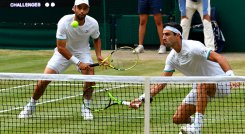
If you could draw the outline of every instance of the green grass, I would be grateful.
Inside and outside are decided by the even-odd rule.
[[[49,85],[44,94],[39,101],[39,104],[33,118],[25,119],[18,119],[17,116],[24,105],[28,102],[34,87],[34,81],[24,82],[16,81],[15,84],[8,81],[0,81],[0,111],[5,110],[10,110],[5,112],[0,112],[0,133],[6,134],[11,133],[35,133],[39,134],[56,133],[72,133],[77,134],[79,133],[116,134],[120,133],[135,134],[143,133],[143,129],[144,111],[143,107],[138,110],[129,109],[124,106],[114,106],[105,111],[94,113],[95,119],[92,121],[84,121],[80,114],[80,109],[82,100],[80,96],[82,87],[78,86],[55,86]],[[231,95],[225,98],[218,98],[209,103],[205,116],[205,126],[203,130],[203,134],[214,133],[245,133],[244,96],[244,84],[240,89],[234,90]],[[184,85],[174,86],[170,85],[153,99],[155,100],[151,105],[151,134],[163,133],[174,134],[178,133],[180,126],[172,123],[172,116],[180,103],[192,87]],[[53,50],[36,50],[32,51],[26,50],[0,50],[0,72],[17,73],[42,73],[48,61],[53,54]],[[137,76],[159,76],[162,72],[167,54],[159,55],[152,51],[147,51],[140,55],[140,62],[136,67],[128,71],[116,71],[112,69],[103,70],[96,67],[96,75],[114,75]],[[245,53],[228,53],[223,55],[227,58],[236,74],[241,76],[245,76]],[[144,90],[135,88],[127,91],[133,98],[139,96]],[[78,74],[75,67],[71,66],[63,73],[68,74]],[[11,87],[15,87],[20,85],[29,85],[20,89],[2,90]],[[104,57],[110,51],[103,51]],[[59,100],[48,103],[49,100],[54,100],[61,99]],[[178,71],[175,75],[182,75]],[[60,98],[71,97],[64,99]],[[12,108],[19,108],[12,110]],[[93,53],[93,58],[95,58]]]
[[[5,72],[28,73],[43,73],[43,71],[46,65],[50,58],[53,54],[53,50],[0,50],[0,72]],[[118,71],[111,69],[104,70],[100,68],[96,67],[96,74],[101,75],[116,75],[139,76],[159,76],[161,73],[164,67],[165,61],[167,54],[159,55],[158,53],[157,55],[155,51],[147,51],[144,53],[139,55],[140,59],[138,65],[134,68],[130,70],[126,71]],[[236,75],[244,76],[245,74],[245,53],[224,53],[223,55],[227,58],[230,64]],[[63,73],[68,74],[78,74],[75,67],[71,66]],[[102,55],[105,57],[111,51],[103,51]],[[95,59],[94,52],[95,51],[91,51],[94,59]],[[174,74],[177,75],[183,75],[178,72]]]

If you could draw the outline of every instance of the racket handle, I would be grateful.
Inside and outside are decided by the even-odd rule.
[[[101,65],[98,63],[93,63],[95,64],[91,64],[88,66],[93,67]]]
[[[124,105],[126,105],[130,106],[130,102],[126,101],[122,101],[123,106]]]

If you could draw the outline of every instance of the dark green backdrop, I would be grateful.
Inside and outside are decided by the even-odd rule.
[[[62,0],[67,3],[60,7],[52,8],[36,8],[38,9],[30,8],[27,9],[23,8],[13,9],[2,7],[0,9],[0,48],[4,48],[21,47],[29,49],[38,48],[55,48],[55,40],[56,24],[63,15],[72,13],[71,8],[73,4],[73,0],[70,2],[67,0]],[[90,15],[97,19],[100,25],[101,35],[103,43],[103,49],[113,49],[117,38],[117,44],[121,44],[132,45],[137,43],[138,37],[138,27],[137,0],[90,0],[91,8]],[[245,23],[245,9],[242,7],[245,3],[243,0],[236,0],[234,3],[227,0],[218,1],[214,0],[210,3],[216,7],[218,22],[224,34],[226,41],[226,46],[224,51],[241,52],[245,52],[245,46],[242,39],[245,28],[243,24]],[[169,17],[173,15],[173,21],[179,22],[179,13],[177,0],[163,0],[163,21],[166,22],[171,21]],[[156,29],[154,24],[153,17],[150,16],[145,39],[145,45],[159,45]]]
[[[245,27],[245,7],[244,9],[245,1],[243,0],[233,0],[235,1],[225,0],[220,1],[218,0],[212,0],[212,5],[216,7],[217,9],[217,15],[218,21],[221,27],[225,37],[226,41],[226,46],[225,51],[240,52],[245,52],[245,45],[243,42]]]

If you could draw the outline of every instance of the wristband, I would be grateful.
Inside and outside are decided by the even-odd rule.
[[[139,101],[145,102],[145,94],[141,94],[143,95],[139,96],[138,100],[139,98]],[[150,100],[150,104],[153,100],[153,97],[151,95]]]
[[[139,99],[138,97],[139,101],[144,101],[145,97],[145,93],[140,96],[139,95]]]
[[[225,76],[235,76],[232,70],[228,70],[225,74],[227,75]]]
[[[80,60],[74,56],[73,56],[68,60],[70,61],[77,65],[81,64],[80,63]]]

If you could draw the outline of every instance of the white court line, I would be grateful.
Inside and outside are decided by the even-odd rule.
[[[12,87],[3,89],[0,89],[0,92],[3,92],[4,91],[16,89],[24,87],[33,86],[35,84],[31,84],[27,85],[24,85]]]
[[[3,89],[0,89],[0,92],[3,92],[4,91],[16,89],[24,87],[33,86],[37,84],[27,84],[29,85],[24,85],[12,87]],[[49,86],[72,86],[70,85],[74,86],[81,85],[85,85],[83,84],[49,84]]]
[[[64,97],[62,98],[50,100],[38,103],[36,103],[36,105],[40,105],[53,102],[67,99],[73,98],[84,94],[79,94],[77,95]],[[1,110],[0,113],[3,113],[11,111],[21,109],[25,107],[16,107],[14,108],[13,108],[5,110]]]
[[[96,118],[109,118],[124,119],[144,119],[144,115],[140,116],[131,116],[133,117],[127,116],[122,116],[119,115],[115,116],[96,116]],[[73,116],[65,116],[67,115],[59,116],[54,116],[56,115],[49,116],[46,115],[42,116],[37,117],[36,115],[36,119],[37,118],[41,117],[42,119],[46,118],[50,119],[51,118],[63,118],[66,117],[64,118],[71,117],[75,117]],[[16,115],[0,115],[0,117],[16,117]],[[158,117],[152,117],[152,119],[158,119]],[[35,118],[35,116],[31,116],[34,118]]]
[[[67,99],[74,98],[80,96],[82,96],[84,94],[82,93],[77,95],[71,96],[69,96],[57,99],[50,100],[38,103],[35,105],[40,105],[44,104],[58,101]],[[15,110],[18,110],[23,108],[25,107],[17,107],[13,108],[5,110],[1,110],[0,113],[3,113]],[[107,88],[107,90],[117,89],[118,88],[125,87],[128,85],[122,85],[124,86],[120,86],[111,88]],[[102,90],[99,90],[96,92],[103,91],[103,88]]]

